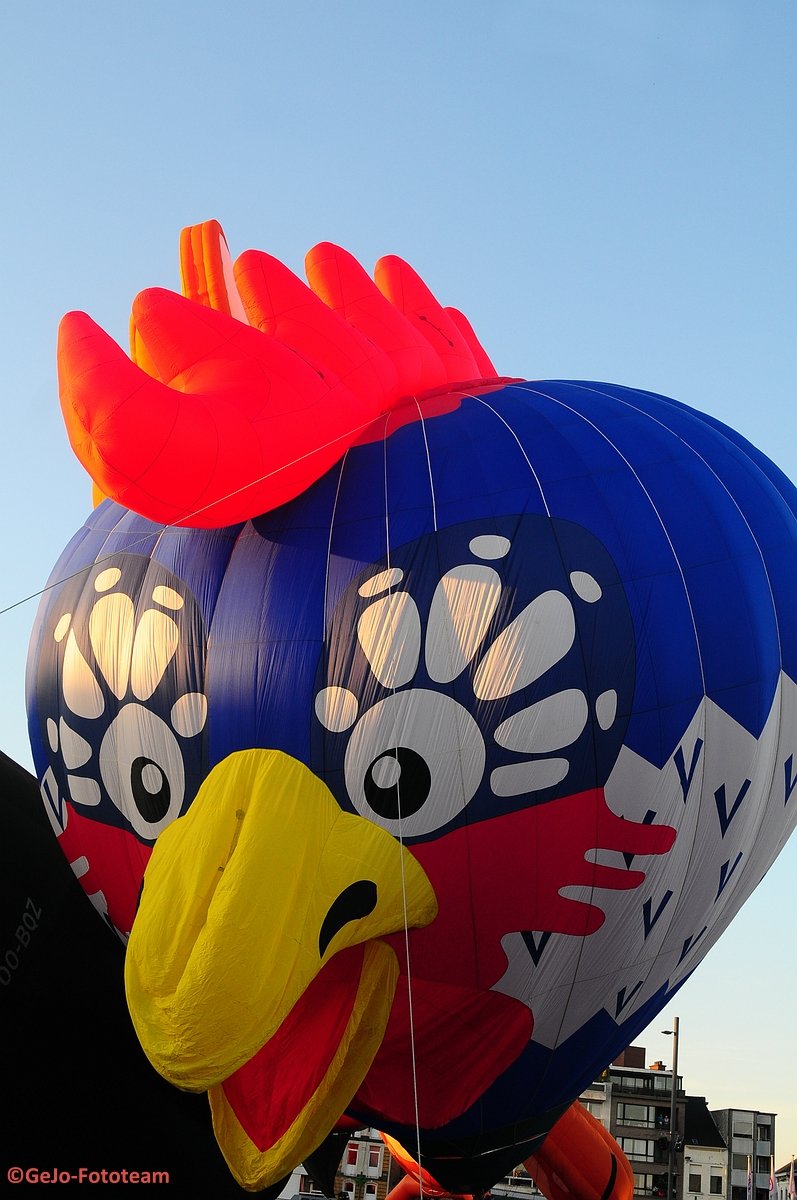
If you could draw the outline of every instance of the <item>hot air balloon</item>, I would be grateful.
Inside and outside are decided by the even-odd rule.
[[[587,1083],[647,1025],[689,975],[766,872],[797,821],[796,490],[771,462],[719,421],[651,392],[597,382],[529,381],[498,375],[463,314],[440,305],[407,263],[388,256],[370,278],[347,252],[325,243],[307,255],[308,287],[271,256],[249,250],[233,266],[220,226],[210,221],[182,235],[183,296],[149,289],[133,303],[130,358],[83,313],[65,317],[59,337],[60,398],[71,443],[101,500],[56,564],[33,631],[27,686],[31,739],[44,803],[63,849],[93,903],[127,942],[126,979],[131,1018],[151,1063],[180,1089],[208,1092],[217,1139],[237,1179],[250,1190],[274,1185],[324,1142],[342,1114],[396,1136],[447,1191],[478,1192],[536,1151]]]

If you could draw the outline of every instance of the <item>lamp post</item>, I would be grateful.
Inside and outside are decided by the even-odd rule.
[[[676,1015],[673,1020],[673,1030],[662,1030],[665,1035],[673,1037],[673,1061],[671,1085],[670,1110],[670,1131],[668,1169],[668,1200],[676,1200],[675,1171],[676,1127],[676,1111],[678,1064],[679,1019]]]

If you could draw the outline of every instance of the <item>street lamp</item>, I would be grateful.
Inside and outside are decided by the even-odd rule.
[[[669,1157],[668,1162],[668,1200],[676,1200],[675,1173],[676,1123],[676,1105],[677,1089],[679,1018],[675,1016],[673,1022],[673,1029],[661,1031],[665,1035],[673,1037],[673,1062],[671,1084]]]

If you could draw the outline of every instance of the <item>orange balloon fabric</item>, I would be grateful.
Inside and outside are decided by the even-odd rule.
[[[404,1177],[389,1194],[392,1200],[411,1200],[415,1197],[422,1195],[433,1200],[446,1196],[451,1196],[453,1200],[453,1194],[447,1191],[428,1171],[421,1167],[406,1148],[393,1137],[381,1132],[380,1134],[392,1157],[406,1173]],[[456,1194],[456,1200],[472,1200],[471,1194]]]
[[[576,1100],[560,1117],[537,1152],[525,1160],[524,1165],[548,1200],[633,1200],[634,1178],[628,1159],[608,1130]]]

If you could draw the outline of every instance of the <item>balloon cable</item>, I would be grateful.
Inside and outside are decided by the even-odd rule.
[[[400,775],[397,788],[398,812],[398,836],[403,913],[409,1031],[410,1037],[410,1054],[416,1139],[416,1159],[418,1167],[419,1200],[424,1200],[424,1193],[420,1131],[418,1084],[411,961],[409,941],[409,927],[404,854],[404,838],[402,824],[401,789]],[[391,414],[387,414],[385,421],[384,450],[383,459],[384,481],[386,557],[388,577],[390,579],[390,543],[387,462],[387,427]],[[398,741],[394,726],[394,746],[398,760]],[[394,594],[392,581],[389,586],[389,595]],[[392,695],[396,694],[394,681],[391,685]]]
[[[153,528],[138,536],[122,548],[97,557],[91,562],[69,574],[49,582],[37,590],[18,599],[1,608],[0,612],[2,616],[89,571],[121,552],[129,552],[152,538],[157,530],[160,535],[171,529],[181,529],[185,527],[174,521],[163,523],[152,522]],[[374,420],[369,420],[349,430],[321,446],[314,448],[248,482],[201,507],[184,513],[180,519],[183,523],[192,520],[215,505],[233,498],[298,464],[312,455],[333,445],[337,442],[354,436],[374,424]],[[231,522],[232,526],[243,522]],[[344,454],[348,453],[349,443]],[[257,512],[254,516],[263,515]]]

